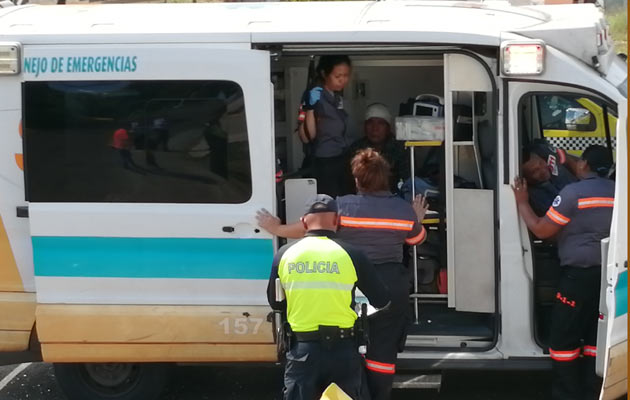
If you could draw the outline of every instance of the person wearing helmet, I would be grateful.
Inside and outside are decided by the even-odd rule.
[[[364,119],[364,137],[357,140],[351,145],[348,152],[351,158],[359,151],[368,148],[372,148],[382,155],[389,164],[391,168],[390,187],[392,191],[396,191],[396,186],[399,181],[409,178],[410,172],[408,156],[405,155],[404,147],[402,143],[396,140],[393,133],[393,118],[387,106],[381,103],[373,103],[367,107]]]

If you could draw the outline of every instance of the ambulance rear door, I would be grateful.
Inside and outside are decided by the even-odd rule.
[[[627,233],[628,210],[627,195],[628,178],[627,173],[627,135],[621,134],[617,137],[616,168],[616,181],[615,202],[610,237],[602,242],[602,285],[600,295],[600,314],[598,324],[598,334],[596,368],[598,374],[604,378],[601,400],[616,399],[627,393],[627,328],[628,324],[627,313],[628,300]],[[627,102],[618,106],[619,117],[617,124],[617,132],[627,132]]]

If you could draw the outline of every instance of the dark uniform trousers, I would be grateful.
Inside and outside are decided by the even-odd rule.
[[[410,282],[408,269],[399,263],[375,264],[376,269],[384,283],[389,287],[392,298],[390,306],[387,310],[380,311],[373,316],[369,318],[369,344],[366,356],[367,385],[372,400],[386,400],[390,398],[395,371],[395,366],[398,352],[403,349],[406,336],[407,326],[409,322],[409,305],[408,301]]]
[[[286,354],[287,360],[284,380],[284,400],[312,400],[319,399],[323,391],[330,383],[334,382],[347,394],[355,400],[360,399],[362,359],[358,352],[356,338],[337,339],[331,344],[318,341],[297,341]]]
[[[591,400],[598,399],[602,381],[595,375],[595,364],[599,297],[601,274],[601,267],[583,268],[564,266],[552,311],[552,319],[550,349],[553,367],[552,399],[557,400]]]
[[[347,182],[347,158],[344,154],[339,156],[324,158],[316,157],[313,159],[312,170],[312,175],[317,181],[317,193],[326,194],[334,198],[348,193]]]

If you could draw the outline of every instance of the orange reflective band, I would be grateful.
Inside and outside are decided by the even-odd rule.
[[[610,197],[592,197],[590,198],[583,198],[578,200],[578,208],[581,209],[589,208],[604,207],[614,207],[614,198]]]
[[[413,245],[419,244],[425,240],[426,236],[426,231],[423,225],[421,231],[418,235],[417,235],[411,238],[408,238],[405,240],[406,244]]]
[[[597,355],[597,350],[596,346],[584,346],[583,349],[583,355],[586,356],[596,357]]]
[[[565,362],[572,361],[578,358],[580,354],[580,350],[579,348],[574,350],[564,351],[556,351],[550,348],[549,350],[551,358],[556,361]]]
[[[341,226],[357,228],[380,229],[388,229],[395,230],[410,231],[413,229],[414,221],[390,219],[368,218],[359,218],[343,216],[340,219],[340,224]]]
[[[395,374],[395,364],[390,364],[377,362],[372,360],[366,359],[366,368],[372,371],[385,374]]]
[[[552,207],[550,207],[546,214],[552,221],[558,224],[563,226],[569,223],[571,219],[564,216],[555,210],[552,205]]]

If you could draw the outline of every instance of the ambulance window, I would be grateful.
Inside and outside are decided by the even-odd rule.
[[[566,150],[573,155],[580,156],[585,149],[591,145],[596,144],[608,146],[608,142],[604,114],[604,103],[600,100],[592,97],[563,93],[544,93],[546,94],[531,95],[533,105],[527,112],[529,100],[521,101],[522,112],[534,121],[538,119],[538,124],[531,124],[532,132],[531,138],[543,137],[552,145]],[[610,107],[606,107],[606,113],[608,120],[608,128],[610,136],[610,146],[615,149],[616,143],[616,137],[615,132],[617,116],[616,111]],[[527,118],[524,118],[523,123],[527,124]]]
[[[28,200],[35,202],[134,202],[157,203],[244,203],[251,197],[252,189],[250,161],[243,93],[238,83],[227,81],[119,81],[91,82],[28,82],[24,84],[24,127]]]
[[[579,100],[585,101],[588,99],[578,99],[566,96],[556,95],[542,95],[538,97],[538,105],[540,113],[541,124],[543,130],[562,130],[580,132],[586,132],[596,130],[596,120],[592,112],[588,109]]]

